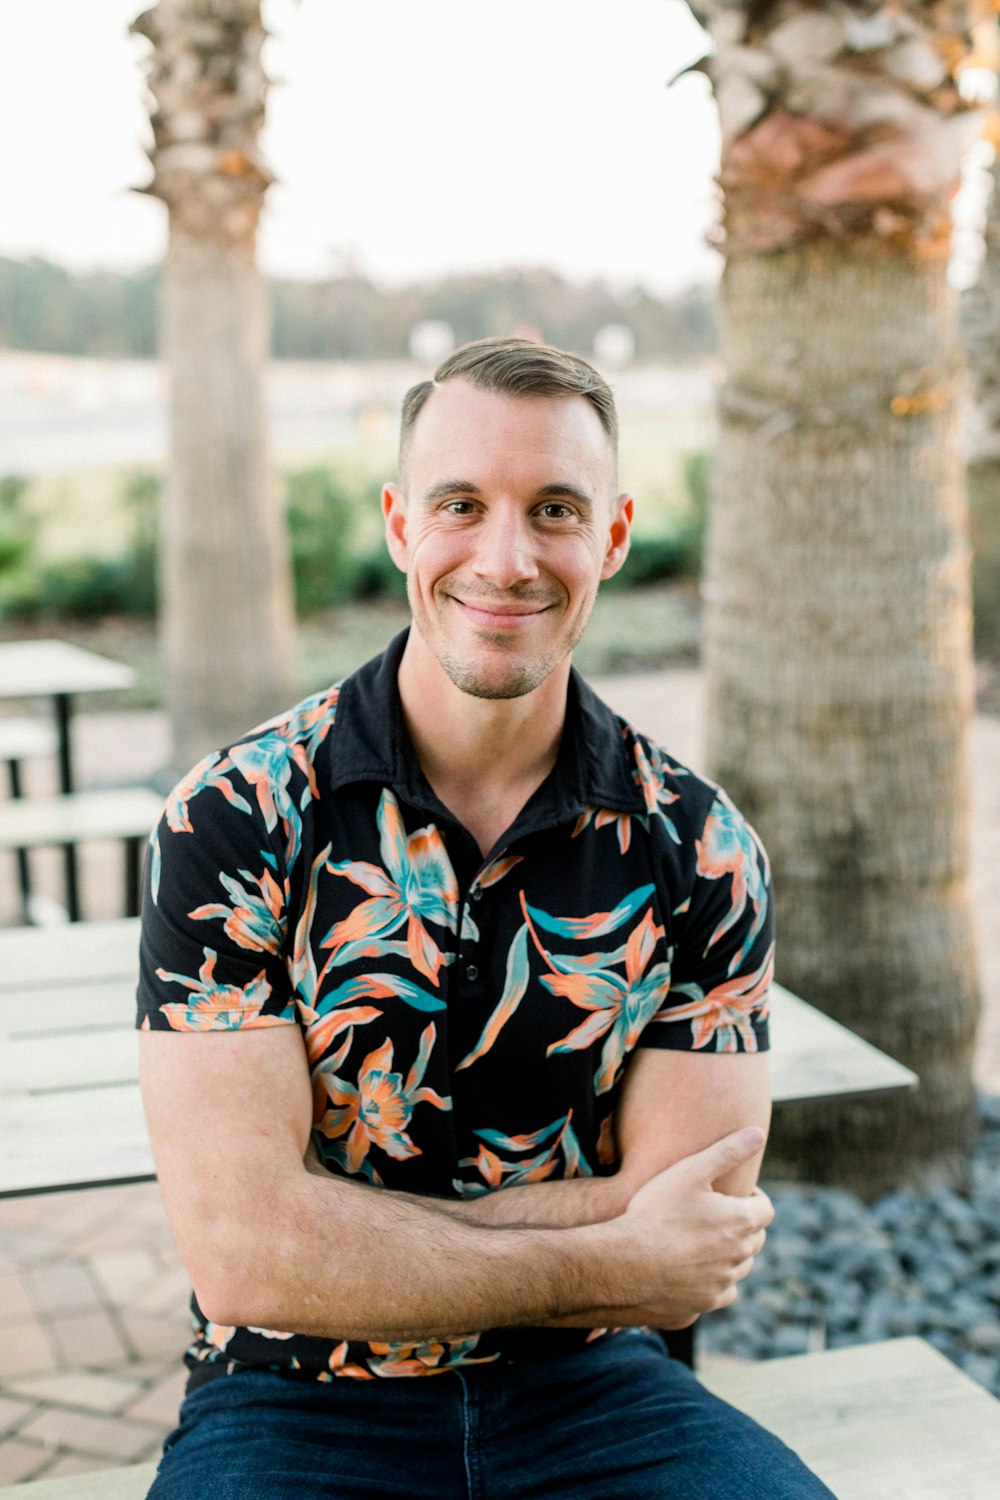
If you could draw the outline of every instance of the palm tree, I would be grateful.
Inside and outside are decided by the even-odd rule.
[[[171,453],[161,532],[161,586],[167,702],[172,722],[174,767],[183,769],[216,745],[280,710],[292,698],[294,630],[287,542],[267,453],[261,378],[268,347],[268,296],[255,259],[258,218],[270,178],[258,152],[267,82],[260,58],[265,35],[258,0],[160,0],[131,26],[152,43],[148,79],[153,98],[153,180],[145,190],[164,200],[169,210],[169,240],[163,288],[163,345],[171,376]]]
[[[1000,157],[995,157],[989,172],[990,186],[984,229],[984,254],[976,283],[968,289],[963,300],[963,332],[975,382],[975,400],[970,414],[967,477],[972,528],[976,642],[994,655],[1000,647]],[[989,132],[995,149],[1000,146],[1000,115],[992,111]]]
[[[722,127],[721,328],[725,364],[704,585],[710,764],[764,836],[776,871],[781,981],[919,1072],[917,1093],[788,1112],[776,1124],[768,1169],[875,1192],[900,1182],[961,1181],[975,1129],[971,1060],[979,1004],[968,876],[969,734],[973,703],[967,525],[955,406],[961,373],[953,295],[946,281],[951,206],[964,150],[979,124],[958,93],[955,75],[969,44],[962,0],[891,3],[690,0],[716,46],[702,66],[713,82]]]

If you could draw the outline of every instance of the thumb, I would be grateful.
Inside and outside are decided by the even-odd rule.
[[[765,1142],[765,1134],[761,1128],[754,1126],[740,1129],[724,1137],[688,1159],[688,1164],[701,1180],[710,1184],[751,1159],[763,1149]]]

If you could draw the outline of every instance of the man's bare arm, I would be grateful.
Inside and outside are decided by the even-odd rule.
[[[616,1135],[620,1165],[614,1177],[607,1179],[624,1210],[642,1187],[660,1173],[737,1129],[757,1125],[766,1136],[771,1114],[770,1085],[767,1054],[708,1054],[640,1047],[628,1061],[616,1114]],[[563,1326],[594,1326],[614,1321],[621,1325],[657,1322],[653,1309],[637,1307],[628,1310],[596,1308],[552,1320]],[[710,1185],[712,1191],[738,1196],[754,1194],[763,1153],[763,1142],[761,1150]],[[764,1243],[763,1227],[750,1247],[750,1256],[758,1254]],[[741,1278],[750,1271],[749,1259],[741,1268]]]
[[[141,1072],[148,1124],[168,1214],[203,1309],[213,1321],[335,1337],[366,1339],[416,1339],[489,1327],[530,1325],[600,1307],[654,1306],[668,1316],[690,1307],[692,1315],[731,1300],[748,1247],[770,1215],[769,1206],[748,1198],[732,1200],[700,1190],[701,1166],[683,1163],[649,1182],[639,1208],[604,1222],[559,1229],[468,1224],[429,1202],[308,1171],[305,1163],[312,1109],[308,1067],[299,1029],[288,1026],[229,1033],[194,1034],[142,1033]],[[729,1170],[752,1153],[760,1138],[735,1136],[714,1148],[713,1171]]]
[[[482,1224],[569,1227],[605,1221],[623,1213],[635,1192],[655,1175],[740,1128],[757,1125],[766,1133],[770,1119],[770,1088],[767,1054],[706,1054],[641,1047],[627,1063],[615,1119],[619,1160],[616,1172],[608,1176],[519,1184],[448,1205],[465,1220]],[[717,1190],[743,1196],[755,1190],[763,1149],[716,1185]]]

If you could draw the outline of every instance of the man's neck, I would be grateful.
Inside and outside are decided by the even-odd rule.
[[[420,766],[438,797],[474,835],[485,855],[555,765],[566,709],[569,660],[557,667],[536,690],[515,699],[483,699],[457,689],[413,627],[400,664],[398,686],[405,720]]]

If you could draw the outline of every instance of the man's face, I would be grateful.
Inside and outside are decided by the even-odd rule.
[[[616,572],[626,557],[633,502],[629,495],[614,496],[614,455],[596,412],[583,397],[509,397],[454,379],[433,390],[411,433],[400,488],[388,484],[382,494],[388,545],[394,561],[407,574],[409,599],[417,632],[454,684],[468,694],[485,698],[514,698],[530,692],[570,655],[589,617],[600,580]]]

